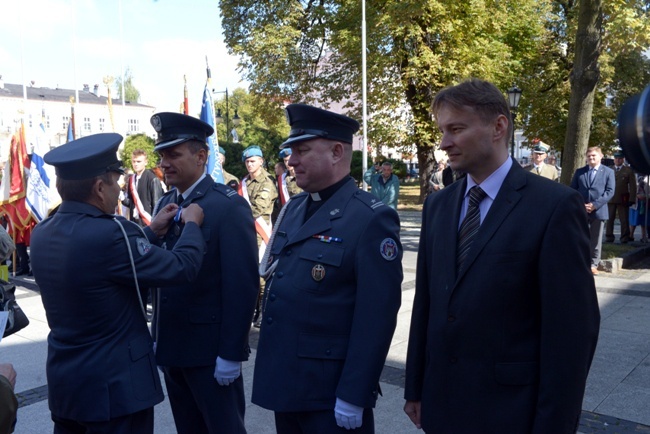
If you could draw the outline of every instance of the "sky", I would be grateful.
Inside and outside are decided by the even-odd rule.
[[[206,54],[212,71],[212,88],[216,91],[233,90],[238,87],[248,87],[237,71],[237,58],[229,55],[223,39],[217,0],[121,0],[122,39],[120,35],[120,0],[0,0],[0,13],[4,17],[0,32],[0,73],[4,82],[16,84],[35,82],[36,87],[79,89],[86,83],[92,89],[95,84],[100,84],[100,94],[106,95],[106,88],[103,82],[105,76],[119,77],[122,69],[131,71],[134,85],[141,93],[140,103],[156,107],[157,111],[178,111],[183,99],[184,75],[187,79],[190,114],[199,115],[202,95],[206,80]],[[113,97],[117,97],[113,88]]]

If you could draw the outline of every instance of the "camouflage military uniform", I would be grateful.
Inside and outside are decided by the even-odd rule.
[[[278,196],[277,188],[274,181],[266,170],[262,168],[260,174],[254,179],[246,178],[246,187],[254,219],[261,216],[266,222],[270,224],[274,203]],[[258,234],[258,246],[261,242],[261,238]]]
[[[295,176],[287,176],[285,180],[286,185],[288,193],[289,193],[289,197],[292,197],[297,194],[303,191],[298,185],[297,185]]]

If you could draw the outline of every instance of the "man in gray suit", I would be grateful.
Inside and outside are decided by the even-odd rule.
[[[586,153],[587,165],[577,170],[574,175],[570,186],[577,190],[583,197],[588,217],[590,233],[591,270],[593,275],[597,275],[601,257],[601,253],[604,223],[608,218],[608,211],[607,204],[614,194],[615,188],[615,174],[612,169],[600,164],[604,154],[599,147],[589,147]]]
[[[580,195],[563,185],[527,171],[508,156],[508,140],[513,132],[508,102],[495,86],[482,80],[473,79],[438,92],[432,109],[442,134],[441,149],[447,152],[452,169],[468,173],[465,178],[428,197],[424,206],[417,263],[416,284],[406,366],[404,410],[414,424],[428,432],[441,434],[462,433],[503,434],[540,433],[574,433],[578,425],[586,380],[598,337],[599,315],[594,280],[589,271],[589,243],[586,214]]]

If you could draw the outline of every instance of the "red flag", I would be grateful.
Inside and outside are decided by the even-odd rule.
[[[8,197],[0,203],[3,204],[15,201],[22,197],[25,197],[26,191],[24,179],[25,172],[25,167],[29,167],[30,162],[26,149],[26,143],[24,130],[24,126],[21,126],[11,139],[11,144],[9,158],[8,162],[9,166],[9,173],[10,181]]]
[[[26,206],[25,199],[26,194],[25,175],[25,167],[29,167],[30,163],[26,148],[25,132],[23,124],[12,138],[9,161],[10,177],[10,183],[9,198],[3,202],[1,209],[7,216],[12,226],[11,230],[15,237],[22,237],[26,230],[31,229],[33,221],[32,217]]]
[[[35,221],[26,206],[25,197],[23,197],[14,202],[5,204],[1,208],[3,213],[6,215],[8,222],[7,232],[12,235],[16,243],[24,242],[29,245],[31,230],[35,224]]]

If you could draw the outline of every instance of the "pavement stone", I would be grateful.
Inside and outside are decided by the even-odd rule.
[[[628,269],[619,270],[614,274],[602,272],[595,278],[602,318],[600,338],[588,380],[578,434],[607,433],[650,433],[650,256]],[[37,286],[31,277],[21,276],[10,279],[17,284],[17,300],[30,319],[28,327],[0,342],[0,360],[13,363],[18,372],[16,389],[20,407],[16,434],[40,434],[53,432],[47,402],[47,386],[45,378],[46,340],[49,331]],[[418,432],[403,413],[404,367],[415,281],[415,272],[420,222],[420,211],[400,211],[402,225],[401,236],[405,251],[403,260],[404,280],[402,287],[402,303],[398,316],[398,324],[380,382],[383,393],[375,411],[376,432],[380,434],[409,433]],[[259,334],[257,329],[252,329],[250,339],[253,352],[249,361],[242,365],[247,400],[246,417],[247,431],[252,434],[274,433],[273,413],[250,403],[250,396],[256,347]],[[176,433],[168,400],[155,407],[155,434]]]

